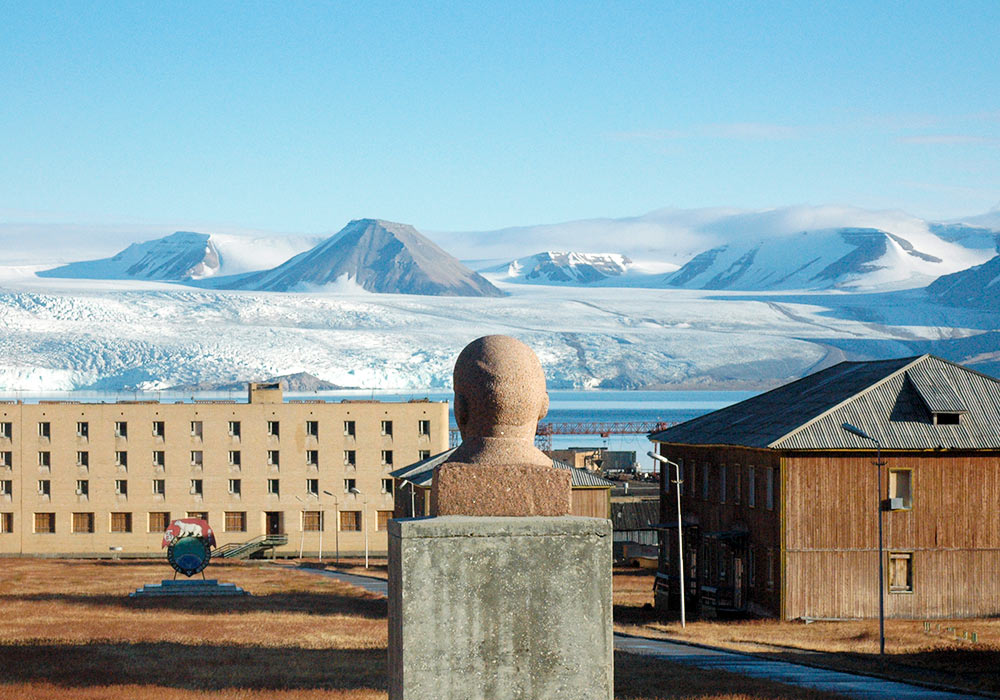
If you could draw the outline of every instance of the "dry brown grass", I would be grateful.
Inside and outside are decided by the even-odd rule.
[[[156,582],[173,574],[163,562],[104,562],[62,560],[0,559],[0,699],[8,699],[187,700],[206,698],[212,700],[386,700],[386,600],[321,576],[271,564],[213,563],[208,575],[246,588],[254,597],[217,599],[128,599],[127,594],[144,584]],[[632,700],[761,700],[822,699],[830,696],[713,671],[704,671],[650,658],[618,653],[616,657],[616,698]],[[347,562],[342,569],[364,574],[363,563]],[[367,575],[384,575],[384,562],[374,563]]]
[[[989,692],[1000,693],[1000,619],[933,621],[943,629],[950,626],[978,633],[978,641],[975,645],[945,632],[925,634],[922,620],[886,620],[886,657],[878,656],[878,625],[877,620],[811,623],[764,620],[719,622],[695,620],[682,629],[679,622],[661,622],[652,608],[652,573],[623,567],[616,569],[614,578],[615,626],[618,631],[642,636],[659,637],[757,653],[765,656],[843,670],[878,675],[912,682],[936,684]]]

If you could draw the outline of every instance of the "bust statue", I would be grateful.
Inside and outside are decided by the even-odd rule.
[[[546,415],[549,403],[543,371],[536,355],[527,345],[509,336],[493,335],[477,339],[464,348],[457,359],[454,371],[455,416],[464,441],[444,464],[435,469],[432,485],[431,510],[434,515],[564,515],[570,512],[571,496],[569,471],[553,469],[551,460],[533,445],[537,422]]]

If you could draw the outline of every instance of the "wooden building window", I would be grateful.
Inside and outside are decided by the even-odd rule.
[[[50,512],[34,513],[34,532],[41,534],[48,534],[56,532],[56,520],[55,513]]]
[[[889,590],[890,593],[913,593],[913,553],[907,552],[890,552],[888,556],[889,562],[888,570],[889,570],[888,580]]]
[[[127,439],[128,430],[126,421],[116,421],[115,423],[114,434],[116,438],[120,438]]]
[[[165,423],[162,421],[152,421],[152,428],[151,432],[153,437],[165,438]]]
[[[383,531],[387,530],[389,521],[393,515],[393,511],[385,510],[378,510],[377,515],[376,530]]]
[[[0,534],[9,534],[13,532],[13,513],[7,512],[3,513],[0,513]]]
[[[755,548],[751,545],[748,549],[748,586],[752,588],[756,586],[756,563]]]
[[[423,437],[430,437],[430,420],[418,420],[418,436]]]
[[[152,533],[165,531],[169,525],[170,521],[170,512],[150,512],[148,515],[148,530]]]
[[[774,506],[774,484],[775,470],[772,466],[765,468],[766,486],[765,505],[768,510],[773,510]]]
[[[94,512],[74,512],[72,515],[72,533],[94,533]]]
[[[727,485],[728,487],[727,479],[728,469],[727,465],[723,464],[719,466],[719,503],[724,504],[727,502]]]
[[[241,425],[240,421],[228,421],[228,432],[231,437],[236,438],[241,438]]]
[[[12,422],[0,422],[0,439],[4,439],[11,440],[13,435]]]
[[[0,468],[11,468],[13,465],[13,453],[10,451],[0,451]]]
[[[319,425],[318,421],[306,421],[306,435],[318,439],[319,433]]]
[[[277,467],[280,463],[280,455],[278,450],[267,450],[267,465]]]
[[[190,421],[190,436],[197,439],[203,439],[203,421]]]
[[[224,527],[226,532],[246,532],[246,512],[225,511]]]
[[[280,433],[280,425],[279,421],[267,421],[267,435],[275,437],[279,437]]]
[[[38,437],[45,439],[51,439],[51,426],[50,422],[44,421],[46,422],[38,422]]]
[[[303,527],[304,531],[316,532],[323,531],[323,513],[320,511],[305,511],[302,513]]]
[[[361,531],[362,516],[361,511],[340,511],[340,527],[341,531]]]
[[[393,424],[391,420],[381,420],[381,436],[393,436]]]
[[[890,469],[888,485],[890,499],[900,499],[903,509],[912,509],[912,469]]]
[[[732,481],[733,495],[732,502],[738,506],[742,500],[742,470],[741,465],[737,465],[733,465],[732,476]]]
[[[110,524],[111,532],[116,533],[128,533],[132,532],[132,512],[112,512]]]
[[[343,429],[344,436],[351,437],[356,437],[356,424],[354,420],[349,420],[344,422]]]
[[[702,491],[701,495],[702,499],[707,501],[709,497],[710,464],[703,463],[701,472],[702,474]]]
[[[747,503],[750,508],[756,508],[756,468],[753,466],[748,466],[748,494]]]
[[[80,467],[89,467],[89,451],[77,451],[76,465]]]

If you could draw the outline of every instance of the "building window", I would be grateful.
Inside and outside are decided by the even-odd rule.
[[[767,590],[774,590],[775,579],[774,564],[774,551],[770,547],[767,551]]]
[[[190,421],[190,436],[199,439],[203,438],[203,421]]]
[[[320,511],[304,511],[302,514],[302,523],[304,531],[318,532],[323,530],[323,513]]]
[[[709,497],[710,464],[703,464],[702,469],[702,499],[707,501]]]
[[[128,430],[126,421],[115,421],[115,438],[127,438]]]
[[[393,450],[381,450],[381,461],[382,465],[390,466],[393,465]]]
[[[418,460],[422,461],[430,458],[430,450],[418,450]]]
[[[49,422],[38,422],[38,435],[40,438],[49,439],[51,438],[51,428]]]
[[[352,478],[344,479],[344,489],[345,493],[350,493],[356,490],[356,480]]]
[[[318,450],[306,450],[306,462],[307,466],[319,467],[319,454]]]
[[[165,479],[153,479],[152,482],[152,494],[156,496],[165,496]]]
[[[76,496],[89,497],[89,480],[77,480],[76,485]]]
[[[752,588],[756,586],[756,565],[755,548],[751,545],[748,549],[748,586]]]
[[[115,494],[122,496],[127,496],[128,492],[128,484],[127,480],[115,480]]]
[[[752,508],[756,507],[756,470],[754,466],[750,466],[748,469],[748,506]]]
[[[343,531],[361,531],[362,527],[362,515],[361,511],[340,511],[340,529]]]
[[[430,437],[430,420],[418,420],[418,436],[425,437]]]
[[[160,438],[165,438],[165,423],[162,421],[152,421],[152,436]]]
[[[94,512],[74,512],[72,515],[72,533],[94,533]]]
[[[306,491],[307,495],[311,495],[318,496],[319,492],[318,479],[306,479]]]
[[[349,420],[344,422],[344,436],[355,437],[356,435],[356,430],[355,421]]]
[[[200,511],[187,511],[187,517],[190,518],[200,519],[208,522],[208,512]]]
[[[191,495],[198,496],[203,496],[203,480],[199,479],[191,479],[190,482],[190,487],[189,491]]]
[[[51,497],[51,484],[50,480],[38,480],[38,494],[43,497]]]
[[[775,471],[773,467],[767,467],[765,470],[766,483],[765,504],[766,509],[773,510],[774,504],[774,473]]]
[[[13,453],[10,451],[0,451],[0,468],[11,468],[13,465],[13,461],[12,457]]]
[[[13,513],[5,512],[7,513],[0,513],[0,534],[8,534],[13,532]]]
[[[733,495],[732,502],[737,505],[741,504],[742,492],[742,471],[740,465],[733,465],[732,472],[732,482]]]
[[[0,422],[0,439],[12,439],[12,422]]]
[[[89,437],[89,422],[81,421],[77,423],[77,436],[85,439]]]
[[[356,450],[344,450],[344,465],[351,467],[356,467]]]
[[[902,509],[912,509],[912,470],[908,469],[889,469],[889,499],[899,499],[899,503]],[[893,504],[890,500],[890,506]]]
[[[280,428],[279,421],[267,421],[267,436],[279,437],[280,433]]]
[[[4,497],[3,501],[4,500],[10,500],[12,497],[12,480],[0,480],[0,497]]]
[[[115,466],[120,467],[127,468],[128,461],[127,458],[127,451],[115,451]]]
[[[78,451],[76,465],[82,467],[89,467],[89,452],[85,451]]]
[[[318,421],[306,421],[306,435],[314,438],[318,438],[319,430],[319,426]]]
[[[114,533],[128,533],[132,532],[132,512],[111,512],[110,530]]]
[[[393,478],[385,478],[381,480],[382,484],[381,491],[383,493],[393,495]]]
[[[240,421],[229,421],[228,428],[229,435],[232,437],[239,438],[241,435],[241,426]]]
[[[165,467],[165,451],[152,451],[152,462],[155,467],[159,467],[161,468]]]
[[[279,466],[279,450],[267,450],[267,466]]]
[[[230,450],[229,453],[229,464],[235,466],[241,466],[241,452],[237,450]]]
[[[727,502],[727,479],[728,469],[727,465],[719,465],[719,502],[723,504]]]
[[[279,479],[267,479],[267,493],[278,496],[280,495],[280,488]]]
[[[393,515],[393,511],[384,510],[380,510],[375,514],[377,515],[376,524],[376,530],[383,531],[387,530],[389,521]]]
[[[51,453],[47,451],[40,451],[38,454],[38,463],[40,467],[47,468],[51,468]]]
[[[34,513],[34,532],[39,534],[54,533],[56,532],[56,520],[55,513],[48,512],[50,513]]]
[[[913,553],[905,552],[890,552],[888,556],[889,562],[889,568],[888,583],[890,593],[913,593]]]
[[[190,451],[190,462],[191,466],[198,467],[203,467],[203,451],[199,450],[195,451]],[[230,464],[233,464],[232,460],[230,460]],[[232,452],[229,454],[232,455]]]
[[[229,482],[228,493],[234,496],[241,496],[241,479],[230,479]]]
[[[393,424],[391,420],[381,420],[381,435],[391,437],[393,434]]]
[[[224,527],[226,532],[246,532],[246,512],[227,511],[225,514],[225,518]]]
[[[164,532],[170,524],[170,512],[150,512],[148,515],[148,528],[149,532]]]

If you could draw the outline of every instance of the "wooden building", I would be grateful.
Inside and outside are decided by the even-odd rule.
[[[750,614],[785,618],[874,618],[878,612],[878,518],[883,520],[886,616],[904,618],[983,616],[1000,614],[1000,530],[1000,381],[931,355],[882,361],[842,363],[745,401],[651,435],[661,455],[680,465],[688,607],[706,614]],[[661,470],[661,540],[656,603],[663,610],[678,608],[675,469]],[[876,445],[843,429],[848,422],[881,442],[882,482],[876,486]]]
[[[456,448],[452,448],[389,473],[395,480],[395,517],[418,517],[430,515],[430,493],[433,471],[435,467],[447,460]],[[572,515],[609,519],[611,511],[611,490],[615,483],[605,479],[585,469],[573,467],[554,459],[553,467],[571,470],[572,496]]]

